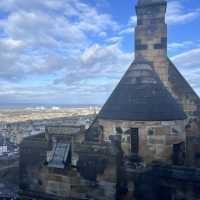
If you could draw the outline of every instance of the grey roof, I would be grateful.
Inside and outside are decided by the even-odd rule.
[[[186,118],[181,106],[177,102],[168,91],[161,81],[151,65],[148,63],[143,62],[139,63],[134,62],[130,67],[113,92],[103,107],[98,116],[99,118],[117,120],[143,121],[161,121],[182,120]]]
[[[70,144],[67,144],[57,143],[55,144],[54,144],[51,157],[49,158],[48,167],[53,168],[57,168],[64,169],[66,165],[68,157],[70,156]]]
[[[173,91],[180,96],[183,96],[190,97],[190,99],[194,101],[197,106],[197,110],[192,114],[195,116],[200,116],[200,99],[199,97],[187,81],[177,69],[173,63],[172,63],[170,59],[169,60],[169,64],[170,62],[169,69],[169,80],[171,84]]]

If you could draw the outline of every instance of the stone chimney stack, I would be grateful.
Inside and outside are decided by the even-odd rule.
[[[165,22],[165,17],[167,4],[165,0],[139,0],[136,7],[137,19],[137,25],[135,31],[135,60],[145,60],[153,63],[154,68],[160,77],[160,78],[167,87],[168,81],[167,46],[167,26]]]

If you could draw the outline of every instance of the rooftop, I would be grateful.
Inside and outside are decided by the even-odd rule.
[[[133,63],[123,77],[117,86],[100,112],[98,117],[105,119],[119,120],[140,121],[165,121],[182,120],[186,118],[181,106],[178,103],[172,96],[165,87],[154,70],[152,66],[148,63]]]

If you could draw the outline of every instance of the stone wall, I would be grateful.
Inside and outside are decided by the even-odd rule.
[[[196,119],[190,119],[187,125],[186,126],[186,133],[187,137],[186,138],[186,153],[187,151],[186,158],[186,162],[187,166],[192,166],[199,167],[200,169],[200,147],[199,149],[200,141],[200,121]]]
[[[137,25],[135,31],[135,60],[145,60],[151,62],[152,62],[153,65],[160,78],[163,82],[165,86],[168,86],[168,75],[167,52],[167,26],[165,22],[166,3],[161,3],[163,4],[157,4],[150,6],[137,6],[136,8],[138,20],[137,18]]]
[[[135,60],[145,60],[151,62],[155,70],[160,78],[164,84],[175,98],[182,104],[184,110],[188,115],[193,117],[196,116],[200,117],[200,100],[197,95],[167,56],[167,26],[165,22],[166,4],[165,2],[147,6],[141,5],[136,7],[137,15],[137,25],[135,31]]]
[[[199,200],[200,196],[199,192],[200,186],[200,170],[193,168],[189,168],[177,166],[163,165],[154,165],[142,173],[138,173],[138,179],[135,179],[135,188],[134,195],[137,200],[174,200]]]
[[[73,199],[87,199],[85,198],[100,200],[113,200],[115,199],[117,179],[117,169],[116,164],[117,160],[115,154],[111,153],[109,147],[102,145],[92,144],[94,145],[78,144],[74,148],[76,152],[73,153],[72,156],[76,154],[76,157],[78,154],[78,162],[72,167],[68,167],[64,169],[59,169],[44,167],[39,170],[37,168],[39,175],[33,174],[32,180],[33,179],[40,177],[41,186],[40,190],[34,185],[33,190],[42,192],[47,195],[57,196],[58,199],[66,198]]]
[[[121,136],[122,148],[126,156],[129,156],[131,153],[131,139],[128,130],[131,128],[139,128],[139,156],[141,156],[146,163],[154,161],[166,161],[170,162],[172,157],[173,149],[173,145],[185,142],[185,138],[184,121],[180,121],[158,122],[143,122],[123,121],[119,121],[107,120],[99,119],[99,125],[103,126],[104,134],[104,140],[109,141],[111,136],[121,135],[117,132],[117,128],[120,128],[122,131]]]
[[[77,142],[68,136],[77,138],[77,135],[81,135],[82,138],[82,133],[71,134],[67,132],[64,133],[62,127],[61,127],[56,130],[55,126],[51,135],[47,137],[48,133],[40,135],[28,138],[22,142],[20,150],[20,187],[23,199],[31,199],[29,198],[44,199],[52,198],[59,199],[74,199],[79,200],[83,199],[108,200],[115,200],[115,197],[117,190],[118,165],[121,159],[118,157],[119,153],[119,149],[115,143],[111,144],[101,144],[81,141]],[[51,167],[48,163],[47,154],[50,152],[53,145],[51,143],[57,141],[52,141],[52,136],[59,142],[61,137],[63,138],[62,143],[71,143],[71,150],[70,160],[65,164],[64,168],[60,165]],[[58,162],[62,162],[62,160],[57,160]]]
[[[187,114],[189,118],[193,118],[195,117],[199,118],[200,116],[200,99],[185,79],[176,68],[173,63],[169,60],[169,88],[172,93],[172,94],[182,105],[184,110]]]
[[[43,191],[43,184],[41,180],[41,172],[45,164],[46,160],[46,152],[48,148],[47,141],[45,140],[44,134],[39,135],[24,139],[20,146],[20,189],[25,190],[30,190]]]

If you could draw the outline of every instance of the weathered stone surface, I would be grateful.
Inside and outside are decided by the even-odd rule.
[[[147,62],[143,62],[135,61],[130,67],[101,110],[98,116],[98,118],[106,119],[136,121],[165,121],[182,120],[186,118],[185,114],[180,106],[165,87],[158,77],[154,70],[152,65]]]

